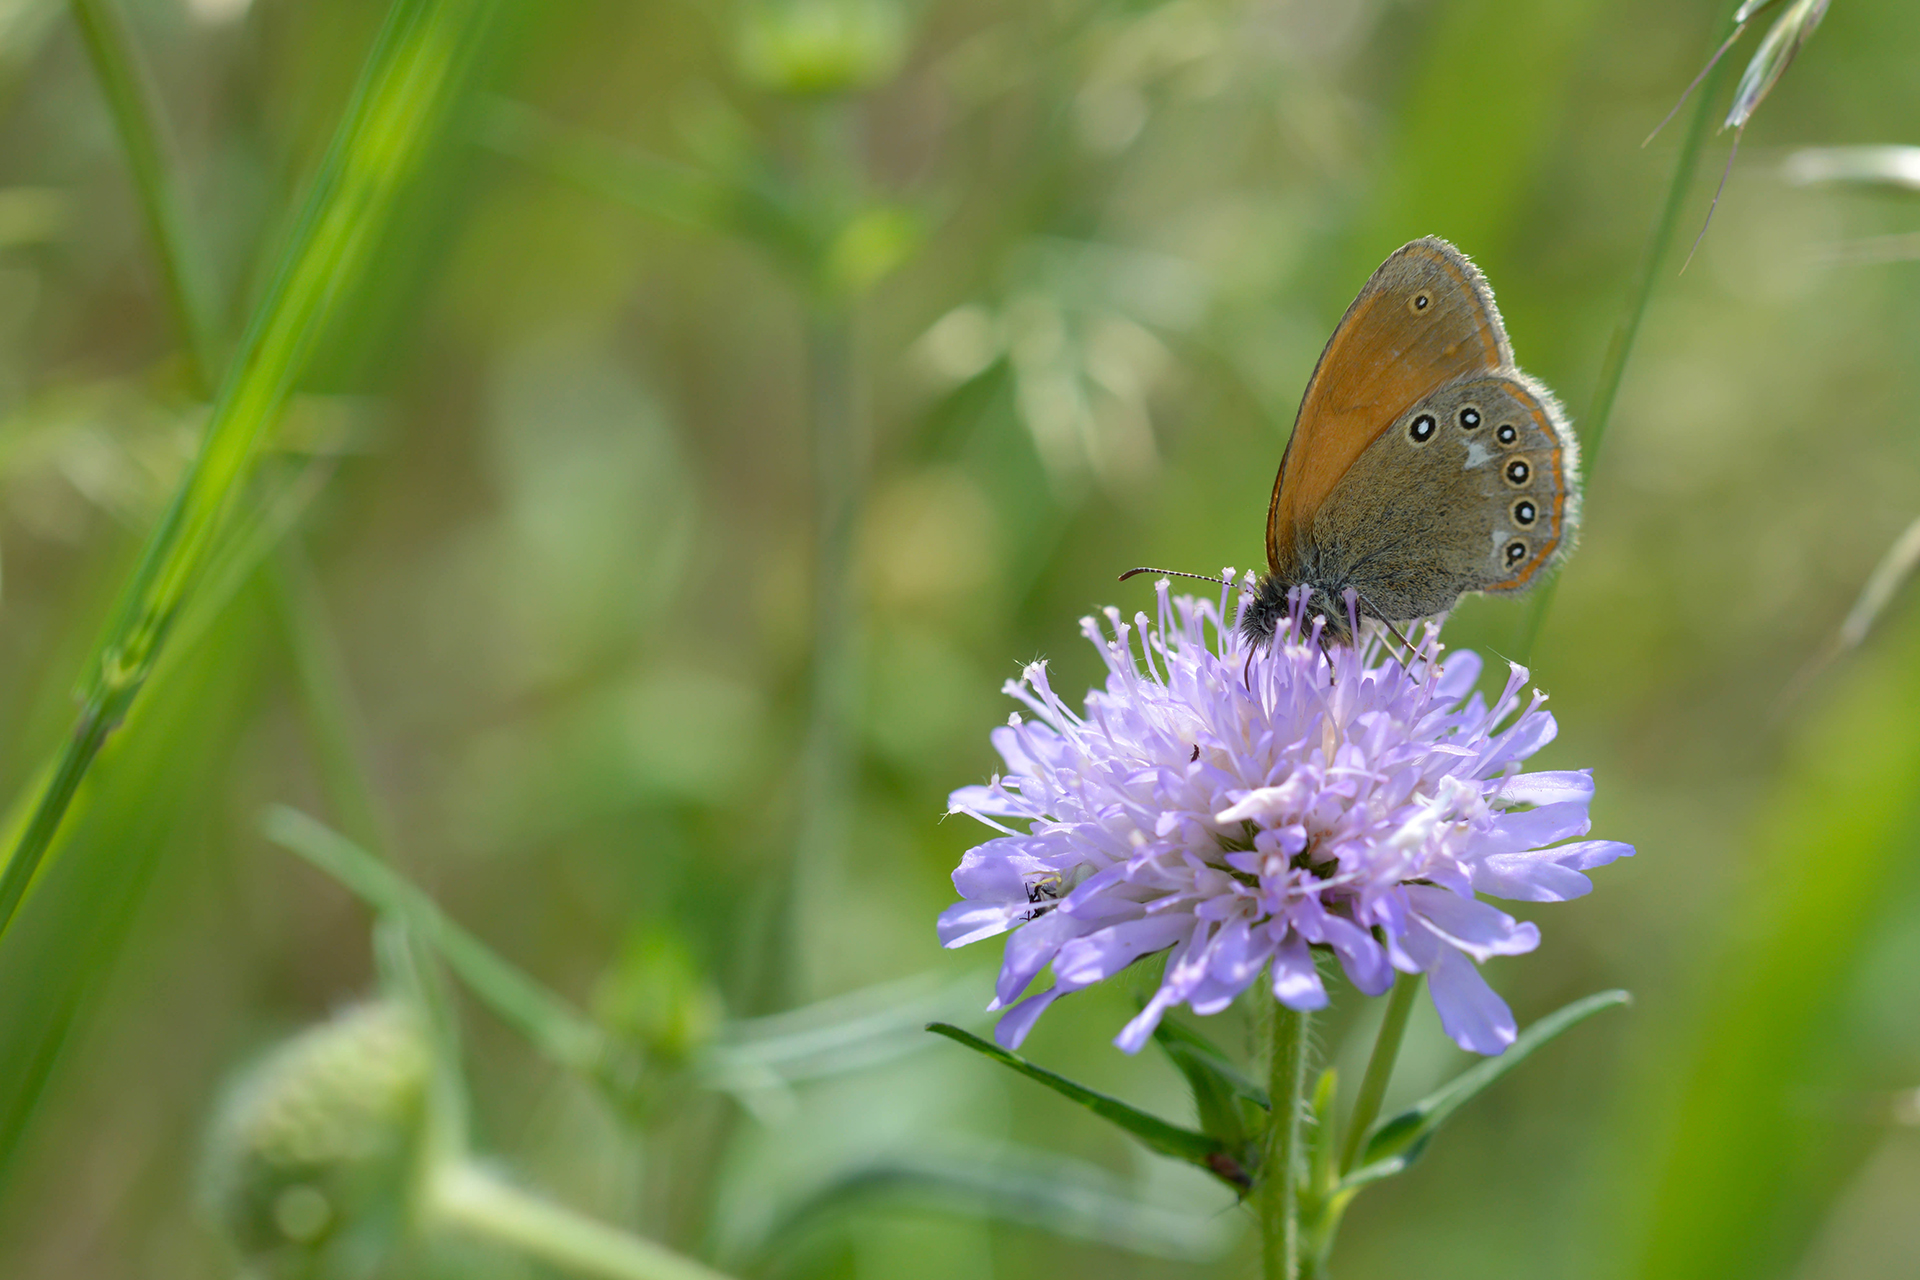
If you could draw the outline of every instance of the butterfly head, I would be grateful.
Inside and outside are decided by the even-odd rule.
[[[1325,619],[1318,636],[1322,646],[1352,645],[1360,616],[1360,604],[1351,592],[1341,592],[1320,583],[1287,581],[1274,573],[1266,573],[1257,580],[1239,623],[1240,634],[1254,647],[1268,646],[1283,629],[1303,636],[1312,630],[1315,617]]]

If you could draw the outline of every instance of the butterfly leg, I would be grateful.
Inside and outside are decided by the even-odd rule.
[[[1410,663],[1413,657],[1417,656],[1418,649],[1392,622],[1379,612],[1354,589],[1348,588],[1354,599],[1368,604],[1374,619],[1404,647],[1407,656],[1394,655],[1404,668],[1410,668]],[[1356,614],[1356,633],[1358,628]]]

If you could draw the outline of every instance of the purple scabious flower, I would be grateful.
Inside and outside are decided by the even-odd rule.
[[[1251,651],[1227,615],[1228,603],[1173,596],[1158,583],[1158,622],[1106,609],[1106,628],[1087,617],[1082,630],[1101,652],[1110,674],[1077,713],[1052,690],[1042,661],[1005,687],[1028,708],[991,736],[1008,773],[952,793],[949,812],[969,814],[1002,833],[965,854],[952,879],[962,898],[939,917],[941,943],[954,948],[1011,930],[992,1008],[1004,1009],[995,1038],[1015,1048],[1054,999],[1112,976],[1143,955],[1169,951],[1160,988],[1115,1041],[1130,1053],[1143,1046],[1167,1009],[1183,1003],[1202,1015],[1223,1010],[1267,968],[1275,999],[1301,1011],[1328,1003],[1312,949],[1328,949],[1363,993],[1383,994],[1396,971],[1425,974],[1445,1032],[1470,1052],[1500,1054],[1517,1034],[1510,1009],[1477,972],[1476,961],[1533,950],[1539,931],[1478,899],[1477,893],[1528,901],[1566,901],[1591,890],[1585,871],[1634,852],[1628,844],[1594,839],[1555,844],[1589,831],[1590,771],[1518,772],[1558,731],[1539,691],[1519,702],[1529,672],[1516,664],[1493,707],[1472,691],[1482,663],[1469,651],[1439,661],[1438,627],[1430,625],[1407,665],[1385,654],[1377,637],[1321,651],[1323,619],[1303,620],[1299,605],[1270,646]],[[1022,999],[1031,982],[1051,964],[1054,984]]]

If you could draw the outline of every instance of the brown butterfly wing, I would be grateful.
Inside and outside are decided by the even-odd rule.
[[[1411,242],[1393,253],[1373,274],[1334,331],[1308,385],[1276,479],[1268,515],[1267,546],[1270,571],[1285,578],[1295,569],[1297,534],[1366,449],[1413,404],[1455,378],[1512,366],[1511,350],[1489,288],[1477,268],[1450,243],[1431,237]]]
[[[1348,583],[1360,592],[1366,612],[1392,620],[1414,619],[1450,610],[1465,591],[1506,592],[1521,590],[1571,545],[1578,518],[1578,465],[1576,440],[1551,392],[1512,369],[1494,375],[1455,379],[1410,406],[1361,454],[1312,518],[1311,540],[1319,555],[1318,571],[1331,581]]]

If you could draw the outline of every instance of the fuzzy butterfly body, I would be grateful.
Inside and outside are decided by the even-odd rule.
[[[1289,593],[1308,587],[1307,613],[1325,615],[1329,642],[1351,641],[1346,594],[1351,589],[1358,614],[1393,623],[1445,613],[1467,592],[1509,593],[1525,590],[1571,547],[1578,516],[1578,443],[1553,393],[1518,369],[1490,290],[1477,269],[1448,242],[1428,237],[1402,246],[1375,271],[1333,333],[1308,385],[1277,476],[1267,522],[1268,567],[1240,624],[1250,640],[1268,642],[1289,610]]]

